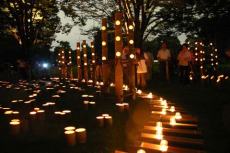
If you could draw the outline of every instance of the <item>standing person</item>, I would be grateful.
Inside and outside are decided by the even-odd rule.
[[[168,64],[171,57],[171,55],[170,51],[167,46],[166,42],[165,42],[163,43],[162,44],[162,45],[157,54],[157,58],[159,62],[160,66],[159,64],[160,72],[160,76],[162,79],[163,80],[168,80],[169,82],[169,66]]]
[[[178,60],[179,72],[180,80],[184,85],[185,83],[185,85],[189,83],[189,69],[190,63],[192,60],[192,55],[189,50],[188,47],[188,45],[187,44],[183,44],[182,47],[181,51],[179,53],[177,58]]]
[[[144,88],[146,87],[146,77],[147,69],[146,62],[144,56],[141,52],[140,48],[136,48],[136,57],[138,65],[137,66],[137,86],[143,89]]]
[[[144,51],[144,56],[146,63],[147,67],[147,71],[148,73],[146,75],[146,79],[148,82],[151,81],[152,77],[152,73],[153,69],[152,71],[153,65],[153,58],[152,54],[148,49],[145,53]]]
[[[124,82],[123,80],[124,84],[126,84],[127,85],[129,81],[128,78],[130,77],[128,76],[129,74],[128,62],[129,56],[129,48],[127,45],[123,48],[122,53],[122,58],[123,62],[122,67],[123,65],[123,78]]]

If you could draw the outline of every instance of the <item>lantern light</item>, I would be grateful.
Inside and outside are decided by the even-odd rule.
[[[121,52],[117,51],[116,54],[117,57],[120,57],[121,56]]]
[[[101,30],[105,31],[103,30],[106,30],[106,26],[102,26],[101,29]]]
[[[120,20],[116,20],[115,24],[118,26],[121,24]]]
[[[129,42],[131,45],[134,44],[134,40],[129,40]]]
[[[105,58],[107,57],[103,56],[102,59],[104,61],[107,59]]]
[[[121,37],[120,36],[116,36],[115,40],[116,38],[116,41],[120,41],[121,39]]]
[[[106,42],[104,41],[102,41],[102,46],[106,46]]]

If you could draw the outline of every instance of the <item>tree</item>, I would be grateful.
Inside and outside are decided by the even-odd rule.
[[[171,0],[172,1],[158,0],[140,0],[136,1],[132,0],[126,1],[128,0],[87,0],[83,1],[79,0],[70,0],[65,3],[71,4],[72,8],[80,13],[85,15],[85,19],[92,19],[96,20],[100,22],[102,18],[109,17],[107,18],[113,19],[114,12],[117,10],[123,12],[124,16],[124,23],[131,19],[134,23],[135,27],[135,46],[142,48],[142,42],[148,39],[150,35],[155,35],[162,31],[164,28],[163,24],[165,23],[168,16],[167,14],[160,14],[165,16],[159,16],[158,12],[161,11],[162,7],[170,7],[179,5],[181,1],[177,1]],[[126,30],[124,27],[124,33]],[[112,19],[108,21],[113,21]]]
[[[70,15],[75,18],[74,23],[77,24],[81,21],[77,21],[79,16],[75,13],[70,10],[65,10],[62,6],[64,2],[57,0],[2,0],[0,7],[0,34],[9,34],[13,35],[22,48],[26,54],[27,58],[29,58],[31,54],[29,50],[35,45],[44,46],[49,48],[52,42],[55,38],[54,36],[55,32],[59,32],[62,28],[65,29],[69,29],[73,27],[68,24],[63,27],[61,27],[60,20],[58,16],[58,11],[63,10],[68,17]]]

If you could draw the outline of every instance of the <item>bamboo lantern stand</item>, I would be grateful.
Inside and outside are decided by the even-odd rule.
[[[91,42],[91,53],[92,61],[91,62],[92,66],[91,77],[93,81],[93,84],[95,84],[96,79],[95,72],[95,68],[96,64],[95,66],[96,62],[95,51],[94,42]]]
[[[108,57],[108,53],[107,38],[107,20],[108,19],[104,18],[102,20],[102,28],[101,26],[102,33],[101,31],[102,37],[102,77],[104,85],[104,91],[107,92],[108,92],[109,82],[109,70]]]
[[[73,79],[73,74],[72,70],[73,72],[72,65],[72,53],[70,49],[68,53],[68,58],[67,71],[68,77],[71,79]]]
[[[77,61],[76,59],[77,63],[77,78],[79,82],[82,78],[81,62],[81,58],[80,47],[80,42],[77,42],[76,55],[77,53]]]
[[[66,73],[65,58],[65,54],[64,49],[61,49],[58,55],[58,61],[60,73],[62,78],[66,78]]]
[[[123,45],[121,37],[122,35],[121,21],[122,19],[122,13],[118,12],[115,15],[115,89],[116,101],[117,103],[121,103],[123,100],[123,73],[121,61],[122,51],[122,47]]]
[[[130,76],[129,83],[130,90],[132,94],[132,98],[135,99],[136,99],[136,95],[135,86],[136,88],[135,82],[136,78],[135,80],[136,73],[135,75],[135,62],[136,64],[135,58],[134,41],[134,28],[133,21],[130,19],[128,22],[128,37],[129,51],[130,55],[129,53],[129,62],[130,60],[129,65],[130,70],[129,73],[130,73],[129,76]]]
[[[88,66],[87,51],[86,40],[83,40],[82,46],[83,48],[83,54],[84,68],[84,76],[85,82],[88,82]]]

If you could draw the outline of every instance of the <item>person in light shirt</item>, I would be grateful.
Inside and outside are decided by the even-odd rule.
[[[181,51],[179,53],[177,59],[178,59],[178,63],[180,74],[179,72],[180,80],[183,84],[188,84],[189,82],[189,69],[190,63],[192,60],[192,55],[188,49],[188,45],[187,44],[183,44],[182,47]]]
[[[171,58],[171,54],[169,49],[168,48],[166,43],[164,43],[166,42],[162,43],[162,45],[157,54],[157,58],[159,62],[160,74],[160,75],[163,80],[168,79],[169,79],[168,67],[168,63]]]

